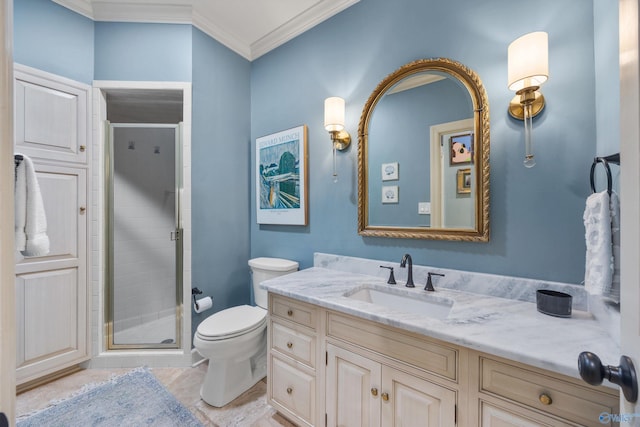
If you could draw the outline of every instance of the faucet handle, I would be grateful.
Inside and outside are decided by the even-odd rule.
[[[394,275],[394,269],[393,267],[385,266],[380,266],[381,268],[385,268],[390,270],[390,274],[387,282],[388,284],[395,285],[396,283]]]
[[[446,275],[442,274],[429,272],[427,274],[428,276],[426,285],[424,289],[426,291],[435,291],[435,290],[432,283],[432,276],[439,276],[443,277]]]

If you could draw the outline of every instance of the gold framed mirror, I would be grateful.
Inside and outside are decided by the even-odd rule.
[[[358,171],[358,233],[363,236],[485,242],[489,240],[489,184],[490,120],[488,98],[479,76],[461,63],[445,58],[431,58],[418,60],[402,66],[379,83],[365,104],[359,124]]]

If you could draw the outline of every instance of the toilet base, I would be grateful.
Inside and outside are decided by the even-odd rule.
[[[200,391],[201,398],[208,404],[215,407],[220,407],[224,406],[242,394],[262,379],[267,376],[267,355],[266,346],[263,346],[264,350],[258,354],[250,358],[242,360],[209,360],[209,366]]]

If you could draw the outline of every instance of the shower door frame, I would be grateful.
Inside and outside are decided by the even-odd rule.
[[[183,127],[182,123],[174,124],[132,123],[110,123],[106,121],[105,126],[105,198],[106,215],[105,222],[106,261],[105,276],[105,290],[106,350],[154,349],[178,349],[182,348],[183,298],[183,248],[182,199],[181,195],[183,188],[183,152],[182,141]],[[175,144],[174,142],[175,156],[174,162],[175,172],[174,186],[175,196],[175,228],[171,235],[175,237],[175,330],[175,343],[159,343],[147,344],[137,343],[119,344],[115,343],[114,316],[114,301],[115,293],[114,270],[115,266],[114,255],[114,243],[113,234],[115,230],[114,223],[114,161],[114,128],[141,128],[174,129]]]

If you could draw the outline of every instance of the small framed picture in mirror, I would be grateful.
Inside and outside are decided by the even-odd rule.
[[[464,134],[454,135],[449,138],[450,146],[450,166],[468,164],[472,163],[473,155],[473,133],[466,133]]]
[[[471,192],[471,168],[465,168],[463,169],[457,169],[457,194],[467,194]]]
[[[399,180],[398,169],[398,162],[393,162],[391,163],[383,163],[381,169],[382,181]]]
[[[385,204],[394,203],[398,203],[398,186],[382,186],[382,203]]]

